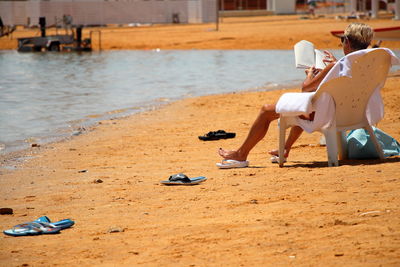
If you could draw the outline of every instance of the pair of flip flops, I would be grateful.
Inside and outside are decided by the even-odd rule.
[[[211,131],[206,134],[203,136],[198,136],[199,139],[203,141],[208,141],[224,139],[233,138],[236,136],[236,133],[233,133],[227,132],[223,130],[219,130],[217,131]]]
[[[3,231],[4,234],[12,236],[28,236],[32,235],[51,234],[57,234],[62,230],[70,227],[75,224],[73,220],[67,219],[52,223],[47,216],[43,216],[32,222],[22,223],[24,224],[19,224],[10,229]]]
[[[243,168],[248,167],[249,163],[249,161],[241,161],[229,159],[223,159],[221,163],[216,163],[216,166],[221,169],[241,168]]]
[[[171,175],[168,180],[162,181],[161,180],[161,184],[168,185],[194,185],[198,184],[207,180],[207,178],[203,176],[196,177],[192,178],[190,178],[184,174],[182,173],[178,173],[180,174]]]

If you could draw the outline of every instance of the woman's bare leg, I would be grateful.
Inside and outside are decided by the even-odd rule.
[[[293,145],[297,140],[300,136],[302,134],[303,130],[301,127],[297,126],[292,126],[288,137],[285,144],[285,150],[284,157],[287,158]],[[272,150],[268,153],[274,156],[279,156],[278,150]]]
[[[279,118],[279,114],[275,113],[275,104],[270,105],[264,105],[261,109],[248,134],[248,135],[242,145],[236,150],[231,151],[225,150],[221,148],[219,150],[219,155],[225,159],[230,159],[243,161],[246,160],[248,155],[257,143],[263,139],[267,132],[271,121],[275,120]]]

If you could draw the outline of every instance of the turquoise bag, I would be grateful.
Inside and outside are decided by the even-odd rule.
[[[372,159],[379,158],[379,156],[372,141],[368,132],[364,129],[357,129],[349,132],[347,139],[348,159]],[[382,148],[385,157],[395,156],[400,154],[400,144],[394,138],[377,128],[372,127],[375,135]]]

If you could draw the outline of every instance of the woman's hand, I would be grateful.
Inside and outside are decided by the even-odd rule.
[[[333,54],[328,51],[325,50],[324,52],[325,54],[325,58],[323,60],[324,63],[327,64],[331,64],[331,63],[335,64],[337,61],[337,60],[333,55]]]
[[[333,67],[337,61],[335,57],[329,52],[328,51],[324,51],[325,55],[326,55],[323,61],[326,63],[330,62],[329,63],[324,69],[316,69],[314,66],[306,70],[306,78],[302,85],[302,92],[312,92],[316,91],[322,81]]]
[[[310,68],[305,70],[305,71],[307,78],[307,79],[311,80],[321,71],[320,69],[316,69],[315,66],[313,66]]]

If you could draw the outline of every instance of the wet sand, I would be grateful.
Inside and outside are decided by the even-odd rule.
[[[76,225],[60,234],[17,238],[0,235],[0,266],[195,266],[378,266],[397,266],[400,262],[400,213],[398,196],[400,192],[400,157],[393,157],[381,162],[377,160],[341,161],[340,167],[328,168],[326,161],[326,148],[318,145],[320,134],[304,134],[292,150],[289,160],[283,169],[269,162],[267,151],[277,147],[277,122],[272,123],[268,134],[249,157],[250,168],[227,170],[218,170],[215,165],[220,159],[216,152],[219,147],[236,148],[244,138],[261,105],[275,102],[285,90],[269,92],[245,92],[184,99],[154,110],[124,118],[104,121],[88,129],[87,133],[59,143],[33,148],[25,153],[25,158],[16,163],[16,170],[0,169],[1,206],[14,209],[14,215],[0,215],[1,230],[46,215],[54,220],[70,218],[76,221]],[[144,44],[142,48],[170,47],[169,41],[160,39],[165,29],[170,36],[171,43],[179,39],[183,46],[175,48],[189,48],[192,41],[193,48],[256,49],[289,48],[287,38],[316,40],[328,30],[344,28],[346,22],[327,21],[323,30],[324,20],[286,20],[277,22],[270,17],[271,22],[248,21],[235,26],[239,28],[259,28],[260,34],[256,37],[249,33],[236,33],[234,25],[225,34],[223,23],[221,33],[204,31],[212,25],[162,26],[155,32],[147,33],[148,39],[140,41],[138,36],[126,43]],[[400,141],[399,93],[400,73],[390,75],[384,88],[385,117],[377,126]],[[187,187],[164,187],[158,182],[179,171],[191,176],[205,176],[209,179],[201,185]],[[220,129],[236,132],[237,138],[203,143],[196,137],[209,131]],[[268,23],[286,31],[279,37],[262,36]],[[185,36],[182,31],[198,27],[198,35]],[[337,48],[337,39],[333,39],[325,48]],[[308,30],[320,28],[320,33],[309,34]],[[248,42],[259,38],[259,47]],[[1,158],[3,168],[11,163]],[[220,40],[231,36],[236,40]],[[385,26],[393,21],[384,21]]]

